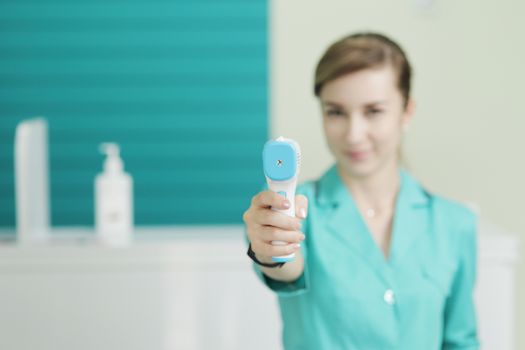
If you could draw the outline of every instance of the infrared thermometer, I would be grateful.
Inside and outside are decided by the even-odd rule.
[[[295,217],[295,194],[300,167],[301,152],[298,143],[293,140],[282,137],[278,137],[277,139],[268,141],[265,145],[263,151],[263,168],[267,183],[270,190],[276,192],[290,201],[290,208],[283,210],[271,208],[291,217]],[[293,261],[295,257],[295,253],[284,256],[275,256],[271,259],[276,262],[286,262]],[[272,245],[286,245],[286,242],[278,241],[272,241]]]

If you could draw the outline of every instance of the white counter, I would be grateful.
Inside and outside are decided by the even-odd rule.
[[[18,245],[13,242],[0,242],[0,349],[51,349],[55,350],[68,349],[127,349],[280,349],[280,323],[275,297],[257,280],[246,255],[242,226],[211,226],[207,227],[178,227],[142,228],[137,230],[133,244],[124,248],[105,247],[97,244],[90,229],[70,228],[55,230],[51,241],[28,245]],[[518,255],[517,241],[514,237],[501,234],[496,227],[486,223],[481,228],[479,243],[479,274],[477,295],[481,337],[485,349],[513,350],[515,285],[513,269]]]

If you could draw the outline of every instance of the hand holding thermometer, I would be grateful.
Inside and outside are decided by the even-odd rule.
[[[298,176],[300,169],[300,158],[301,156],[299,144],[293,140],[280,137],[276,139],[268,141],[265,145],[263,151],[263,166],[265,175],[269,189],[281,195],[290,201],[290,207],[285,210],[272,209],[295,218],[295,194]],[[276,262],[288,262],[294,260],[295,254],[294,253],[284,256],[275,256],[271,259]],[[278,241],[272,241],[272,245],[286,245],[286,242]]]

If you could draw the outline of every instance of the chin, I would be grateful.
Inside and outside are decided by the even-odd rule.
[[[360,162],[353,162],[345,158],[343,159],[338,159],[338,162],[343,171],[347,174],[353,177],[362,178],[368,177],[369,175],[373,174],[376,168],[375,163],[371,160]]]

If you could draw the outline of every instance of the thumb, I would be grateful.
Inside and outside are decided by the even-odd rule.
[[[308,211],[308,200],[306,196],[302,195],[297,195],[295,198],[295,205],[296,217],[302,219],[306,218]]]

